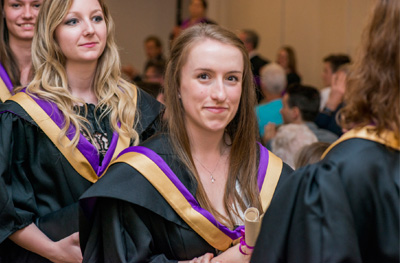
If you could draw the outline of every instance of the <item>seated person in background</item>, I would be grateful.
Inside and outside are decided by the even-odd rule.
[[[211,24],[217,24],[206,16],[208,5],[207,0],[191,0],[190,2],[189,9],[189,13],[190,17],[184,20],[183,20],[181,24],[174,27],[170,37],[172,42],[183,30],[200,23]]]
[[[136,82],[137,85],[144,90],[157,99],[159,102],[164,103],[163,89],[164,81],[165,63],[161,62],[154,62],[150,61],[147,65],[144,73],[143,80],[139,82]]]
[[[147,69],[152,63],[163,64],[165,65],[166,61],[163,54],[163,47],[162,42],[159,37],[153,35],[149,35],[144,41],[144,48],[147,59],[145,63],[143,74],[145,74]],[[126,65],[122,67],[122,72],[128,77],[130,81],[137,82],[141,81],[143,77],[140,72],[131,65]]]
[[[322,111],[326,105],[328,99],[331,91],[332,81],[332,76],[338,71],[339,67],[345,64],[349,64],[351,61],[349,56],[344,54],[333,54],[329,55],[323,59],[323,70],[322,77],[324,88],[320,91],[321,95],[320,111]]]
[[[279,127],[275,136],[271,143],[271,151],[279,157],[286,163],[294,169],[295,167],[295,161],[297,154],[304,146],[317,142],[317,138],[314,134],[306,125],[302,124],[286,124]]]
[[[298,74],[297,69],[297,65],[295,52],[293,48],[289,46],[284,46],[279,49],[277,56],[277,60],[276,62],[284,68],[286,73],[287,79],[287,86],[289,86],[292,84],[300,84],[301,82],[301,76]]]
[[[242,42],[231,32],[215,25],[199,24],[184,31],[174,42],[167,67],[165,84],[166,106],[170,113],[166,132],[154,137],[141,146],[127,149],[99,182],[82,196],[81,203],[82,210],[80,229],[81,244],[84,255],[84,262],[174,262],[186,260],[197,262],[248,262],[252,249],[236,243],[242,235],[243,225],[243,212],[250,206],[257,207],[261,212],[266,210],[275,190],[287,179],[291,169],[278,158],[256,142],[257,128],[254,107],[256,100],[249,60]],[[271,185],[270,191],[261,185]]]
[[[260,86],[260,71],[262,67],[270,62],[269,60],[264,58],[257,53],[257,49],[259,44],[259,37],[257,33],[253,30],[244,29],[239,32],[238,36],[242,41],[248,53],[252,67],[252,71],[256,88],[257,101],[260,102],[263,98]]]
[[[324,108],[322,110],[316,117],[315,122],[320,128],[328,130],[334,133],[340,137],[343,133],[342,129],[337,122],[337,115],[340,110],[343,106],[343,99],[346,89],[346,78],[349,71],[349,64],[345,64],[340,66],[338,70],[332,75],[331,88],[327,101]]]
[[[400,2],[396,0],[376,0],[368,24],[364,31],[360,51],[349,76],[344,100],[345,105],[340,112],[340,123],[347,131],[339,140],[329,147],[321,161],[295,171],[276,193],[272,203],[264,216],[260,234],[251,259],[251,263],[277,262],[296,263],[318,263],[322,262],[337,263],[374,263],[378,262],[393,263],[400,263],[400,161],[400,74],[400,32],[399,28],[400,16]]]
[[[318,162],[321,158],[322,155],[330,145],[329,143],[323,142],[315,142],[313,143],[305,146],[300,149],[295,158],[295,169],[298,169],[309,164],[312,164]]]
[[[261,90],[264,96],[264,97],[256,107],[255,109],[261,138],[264,134],[264,126],[270,122],[279,125],[283,123],[283,119],[280,111],[282,108],[282,94],[286,87],[286,75],[284,69],[279,65],[275,63],[270,63],[261,68]]]
[[[310,86],[305,86],[298,84],[292,84],[287,90],[282,100],[283,106],[281,110],[281,113],[285,124],[292,123],[306,125],[316,136],[320,142],[332,143],[339,137],[330,131],[318,128],[314,121],[319,112],[319,108],[320,98],[318,90]],[[266,142],[274,137],[275,124],[268,124],[265,129],[264,140],[262,141]]]

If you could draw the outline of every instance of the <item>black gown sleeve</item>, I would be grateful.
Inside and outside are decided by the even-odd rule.
[[[298,170],[291,177],[282,187],[276,195],[264,217],[259,237],[250,262],[305,262],[311,263],[324,262],[361,262],[351,211],[346,202],[341,201],[346,198],[346,194],[341,184],[340,178],[335,174],[336,168],[328,166],[314,166]],[[318,180],[324,176],[328,180]]]
[[[161,130],[162,126],[162,117],[164,109],[164,106],[146,92],[139,88],[138,89],[138,97],[137,104],[139,121],[134,129],[139,133],[140,137],[140,143],[146,140]]]
[[[25,122],[11,114],[5,113],[0,115],[0,178],[0,187],[1,191],[0,196],[0,244],[11,234],[18,230],[23,228],[33,222],[35,214],[35,209],[36,205],[31,184],[28,179],[28,175],[23,167],[26,165],[25,158],[28,154],[25,146],[26,134],[22,122]],[[13,150],[18,148],[18,151]]]
[[[162,227],[164,222],[157,220],[157,216],[145,209],[128,203],[124,201],[106,198],[99,198],[97,201],[97,207],[94,220],[88,238],[86,245],[83,262],[101,262],[108,263],[119,262],[123,263],[132,262],[150,262],[154,263],[163,262],[177,262],[177,260],[168,260],[165,254],[158,254],[154,249],[154,243],[158,241],[152,237],[153,234],[150,227],[157,227],[160,235],[167,234],[168,229]],[[167,247],[169,241],[166,235],[163,239]]]

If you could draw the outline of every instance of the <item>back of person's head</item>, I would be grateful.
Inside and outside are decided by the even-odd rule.
[[[310,144],[318,141],[315,135],[306,125],[302,124],[284,124],[278,128],[277,134],[274,138],[271,143],[272,151],[274,153],[290,166],[295,169],[295,158],[298,151],[303,147]]]
[[[288,104],[290,108],[294,107],[298,107],[301,113],[302,119],[304,121],[314,121],[319,112],[320,98],[320,93],[316,88],[299,84],[292,84],[287,88],[286,92],[288,95]]]
[[[244,42],[252,45],[253,49],[257,49],[259,41],[259,37],[257,33],[253,30],[248,29],[244,29],[240,32],[244,34]]]
[[[344,64],[347,64],[351,62],[351,60],[349,56],[344,54],[331,54],[324,58],[323,61],[329,63],[330,67],[331,67],[332,73],[336,73],[340,66]]]
[[[287,84],[287,80],[285,71],[279,64],[275,63],[269,63],[261,68],[260,73],[260,77],[262,85],[262,89],[270,93],[275,94],[281,94],[284,90],[285,89]]]
[[[330,145],[329,143],[323,142],[314,142],[314,143],[304,146],[298,152],[295,158],[295,168],[297,169],[304,166],[318,162],[320,160],[322,155]]]
[[[383,131],[388,129],[393,131],[398,140],[400,136],[400,89],[399,72],[400,48],[399,44],[400,34],[399,26],[400,22],[400,1],[396,0],[377,0],[367,25],[364,30],[361,44],[358,55],[355,60],[347,79],[347,85],[344,99],[345,103],[345,107],[340,111],[340,123],[343,128],[348,129],[374,124],[374,128],[379,134]]]

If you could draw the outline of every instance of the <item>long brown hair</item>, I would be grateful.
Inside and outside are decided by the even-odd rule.
[[[86,129],[83,123],[88,121],[74,112],[73,105],[86,104],[81,100],[73,96],[69,91],[66,71],[64,66],[66,59],[60,47],[55,39],[55,31],[58,26],[63,20],[72,4],[72,0],[46,0],[41,8],[38,16],[36,29],[32,45],[32,59],[35,75],[27,90],[31,94],[36,95],[44,99],[56,103],[65,118],[65,124],[59,136],[59,140],[64,135],[72,123],[76,128],[76,132],[70,146],[76,146],[79,140],[80,129]],[[104,110],[100,119],[110,113],[110,122],[113,129],[127,136],[137,145],[139,138],[138,134],[134,129],[134,122],[137,116],[136,103],[137,92],[136,87],[121,78],[120,59],[114,37],[114,23],[103,0],[98,0],[104,15],[104,19],[107,27],[107,41],[103,53],[98,60],[97,66],[94,77],[94,92],[99,102],[96,106],[95,110],[101,108]],[[118,128],[118,120],[122,125]]]
[[[284,46],[280,48],[282,49],[280,50],[285,50],[288,55],[288,68],[289,68],[291,73],[293,73],[298,74],[297,69],[297,64],[295,52],[293,48],[289,46]]]
[[[399,68],[400,12],[400,1],[396,0],[377,0],[367,25],[364,31],[359,53],[349,74],[347,83],[347,87],[344,99],[345,103],[345,107],[340,111],[340,122],[343,128],[348,129],[372,124],[378,135],[385,130],[389,130],[393,131],[397,139],[399,139],[400,127],[400,117],[399,76],[400,72]]]
[[[21,86],[20,79],[20,73],[17,61],[10,47],[9,42],[9,35],[4,15],[4,0],[0,0],[1,1],[0,10],[0,61],[7,73],[14,87]]]
[[[244,199],[251,205],[261,209],[257,186],[257,172],[258,168],[257,153],[258,149],[256,144],[257,130],[254,108],[256,101],[255,91],[249,58],[241,40],[234,33],[215,25],[199,24],[186,30],[174,41],[167,66],[165,80],[165,88],[166,106],[169,112],[168,126],[171,142],[175,151],[183,162],[187,166],[198,185],[196,196],[201,206],[209,211],[220,220],[232,227],[234,216],[238,214],[238,208],[231,205],[238,203],[241,209],[246,209]],[[189,137],[185,128],[184,119],[185,112],[179,99],[179,93],[181,81],[181,70],[184,65],[193,46],[206,39],[210,39],[236,47],[242,53],[244,64],[242,91],[239,107],[235,116],[226,128],[226,133],[230,138],[232,144],[230,153],[228,179],[225,189],[224,202],[229,218],[225,218],[214,209],[208,198],[202,185],[191,154]],[[239,182],[243,196],[240,196],[236,189],[236,182]]]

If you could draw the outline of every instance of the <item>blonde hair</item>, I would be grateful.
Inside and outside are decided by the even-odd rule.
[[[76,146],[79,140],[79,134],[81,129],[87,130],[84,124],[88,120],[78,115],[73,109],[74,105],[85,104],[83,100],[75,97],[69,91],[66,71],[65,66],[66,59],[55,39],[55,31],[58,26],[63,20],[71,6],[73,0],[45,0],[39,13],[32,46],[32,58],[35,75],[27,90],[28,93],[41,98],[55,103],[62,113],[65,119],[65,123],[59,138],[60,139],[65,135],[70,125],[75,126],[76,130],[75,134],[69,146]],[[107,8],[102,0],[98,0],[104,15],[105,22],[107,27],[107,41],[103,53],[98,60],[97,66],[94,77],[94,92],[98,100],[95,110],[100,109],[104,110],[99,121],[110,113],[110,122],[113,130],[128,137],[133,141],[134,145],[138,144],[139,136],[134,128],[137,112],[136,108],[137,88],[121,78],[120,67],[120,60],[116,44],[114,38],[114,24]],[[119,121],[121,126],[117,127]]]
[[[224,222],[229,226],[233,226],[234,217],[238,216],[238,207],[232,208],[232,204],[238,204],[244,211],[246,207],[242,197],[251,205],[261,209],[257,184],[258,161],[257,156],[258,148],[256,141],[258,134],[254,109],[256,102],[255,90],[250,62],[246,51],[241,41],[234,33],[215,25],[199,24],[187,29],[174,41],[167,66],[165,78],[165,87],[166,107],[169,112],[168,126],[170,134],[171,144],[183,163],[187,166],[198,185],[196,196],[201,206],[212,213],[218,220]],[[190,143],[184,122],[184,110],[179,99],[179,93],[181,82],[181,71],[187,60],[191,49],[198,43],[208,39],[212,39],[239,49],[243,57],[244,67],[241,98],[238,110],[234,118],[225,129],[232,143],[230,153],[228,179],[225,189],[224,200],[225,209],[230,219],[224,217],[214,209],[207,196],[199,178],[190,150]],[[235,187],[238,180],[244,196],[240,196]]]

